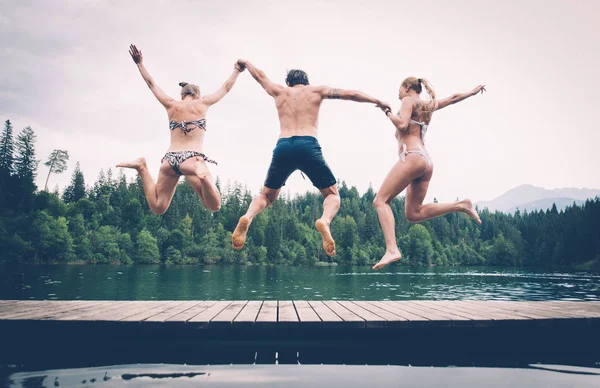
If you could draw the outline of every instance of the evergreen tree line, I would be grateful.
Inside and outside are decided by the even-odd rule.
[[[313,226],[322,213],[322,197],[316,193],[281,198],[269,209],[255,218],[243,251],[234,251],[231,246],[231,233],[252,200],[251,192],[236,182],[223,186],[217,181],[222,193],[222,209],[214,214],[203,208],[191,186],[185,181],[179,184],[170,208],[163,216],[154,215],[148,208],[140,178],[128,182],[122,171],[116,178],[111,169],[100,173],[93,185],[87,187],[79,163],[75,167],[70,184],[62,191],[38,191],[35,182],[38,165],[35,152],[36,133],[28,126],[14,138],[12,124],[7,119],[0,140],[0,263],[165,263],[169,264],[210,263],[314,265],[346,264],[371,266],[384,254],[384,239],[372,201],[376,195],[371,187],[362,196],[356,188],[340,183],[341,208],[330,228],[338,246],[336,256],[328,257],[322,249],[320,235]],[[404,215],[404,198],[400,197],[390,203],[396,218],[396,230],[403,259],[398,265],[472,265],[570,267],[591,267],[600,263],[600,199],[589,200],[582,206],[573,205],[559,212],[554,205],[551,210],[509,214],[481,210],[480,215],[483,223],[480,227],[463,214],[451,214],[419,224],[409,224]],[[52,175],[65,171],[69,153],[56,149],[45,163],[50,169],[45,184]]]

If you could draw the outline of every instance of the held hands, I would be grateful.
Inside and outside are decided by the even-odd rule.
[[[238,59],[238,61],[234,64],[234,68],[240,72],[240,73],[244,71],[246,68],[246,61],[242,59]]]
[[[478,86],[472,90],[471,94],[474,95],[478,94],[480,91],[482,95],[486,90],[485,87],[487,85],[480,85]]]
[[[379,108],[387,115],[388,112],[391,112],[391,106],[386,102],[379,101],[376,105],[376,106],[374,107]]]
[[[132,44],[130,47],[129,52],[132,58],[136,64],[142,64],[143,62],[143,58],[141,50],[138,50],[136,46]]]

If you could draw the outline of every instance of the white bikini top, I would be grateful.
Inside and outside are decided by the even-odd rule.
[[[424,143],[425,140],[425,136],[427,132],[428,126],[428,124],[411,119],[410,118],[410,122],[416,124],[417,124],[420,126],[420,130],[421,138]]]

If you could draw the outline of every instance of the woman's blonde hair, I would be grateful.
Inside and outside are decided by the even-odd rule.
[[[423,78],[409,77],[402,82],[401,87],[405,87],[407,86],[419,94],[421,93],[424,87],[430,97],[430,101],[421,103],[418,108],[420,113],[424,114],[425,118],[423,118],[427,121],[431,119],[432,114],[435,110],[437,106],[436,95],[434,90],[428,80]]]
[[[180,82],[179,84],[182,88],[181,92],[181,96],[182,98],[187,95],[191,96],[196,97],[200,95],[200,90],[199,86],[187,83],[188,82]]]

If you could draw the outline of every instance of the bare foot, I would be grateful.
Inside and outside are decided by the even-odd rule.
[[[146,166],[146,162],[145,158],[141,157],[131,162],[123,162],[116,165],[116,167],[129,168],[135,169],[139,171],[139,169]]]
[[[336,254],[335,247],[335,242],[331,235],[329,225],[324,220],[319,219],[315,223],[316,228],[322,236],[322,241],[323,247],[326,252],[327,256],[333,256]]]
[[[482,222],[472,203],[472,201],[468,199],[466,199],[459,202],[463,207],[463,212],[479,224],[482,224]]]
[[[386,251],[386,252],[382,258],[377,264],[372,267],[373,270],[377,270],[382,268],[386,266],[391,263],[395,262],[401,259],[402,256],[400,252],[401,251],[391,252]]]
[[[232,247],[237,250],[241,250],[245,243],[246,239],[246,235],[250,224],[250,219],[246,216],[242,216],[239,221],[233,234],[232,235]]]

